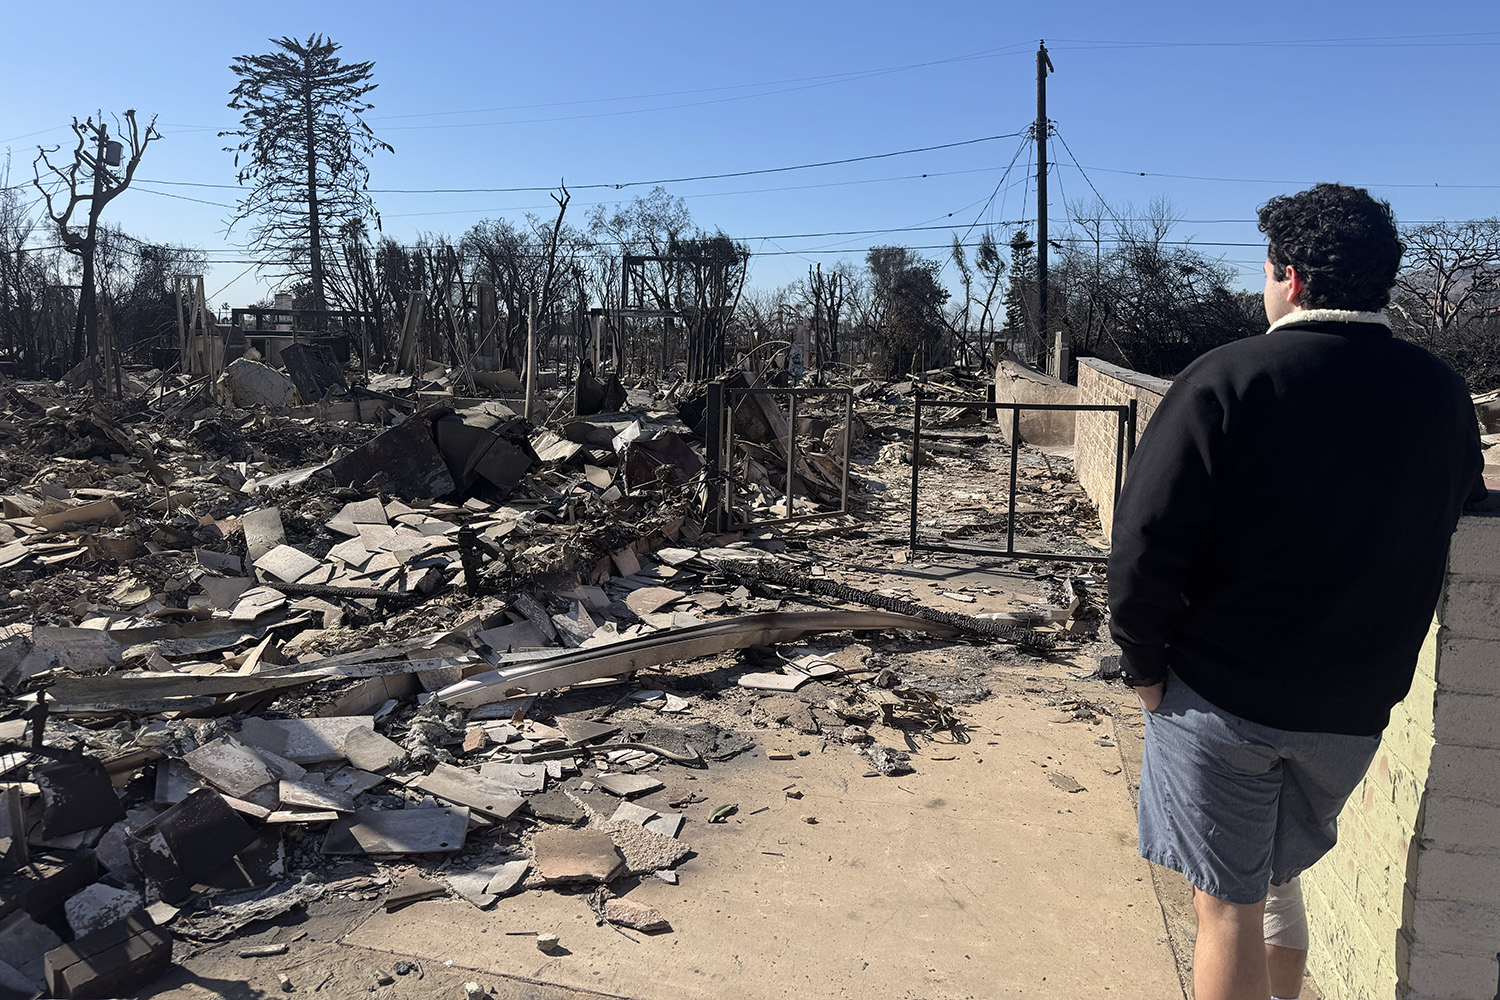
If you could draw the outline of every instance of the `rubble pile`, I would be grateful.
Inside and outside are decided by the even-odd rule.
[[[616,894],[621,874],[676,880],[696,825],[725,821],[734,807],[693,793],[694,773],[753,750],[758,729],[784,729],[867,758],[872,776],[909,773],[910,754],[872,742],[867,727],[879,720],[923,732],[957,728],[956,710],[881,664],[838,663],[816,648],[786,646],[826,633],[905,631],[1042,648],[1036,636],[1062,634],[1084,601],[1082,585],[1064,584],[1065,610],[975,618],[810,582],[824,574],[807,541],[860,528],[856,517],[716,534],[705,507],[702,393],[589,381],[544,395],[549,420],[527,422],[506,398],[460,398],[469,381],[380,376],[354,381],[313,354],[288,360],[288,374],[252,360],[234,361],[215,382],[135,371],[136,397],[98,402],[51,383],[0,384],[0,593],[0,871],[0,995],[120,996],[162,974],[177,947],[208,943],[332,894],[377,901],[388,910],[447,895],[486,909],[521,889],[586,886],[597,920],[647,933],[670,933],[670,916]],[[905,387],[857,386],[864,416],[846,426],[811,405],[788,480],[786,416],[761,395],[735,404],[736,482],[744,517],[776,517],[787,490],[825,512],[838,506],[845,443],[872,470],[882,443],[868,411],[899,412]],[[496,393],[514,393],[513,379],[488,378]]]

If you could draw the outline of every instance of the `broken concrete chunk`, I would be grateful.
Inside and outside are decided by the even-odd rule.
[[[65,904],[65,913],[69,926],[75,937],[86,935],[123,919],[144,906],[144,901],[139,890],[118,888],[102,883],[95,883],[71,897]]]
[[[668,837],[676,838],[680,832],[686,818],[682,813],[661,813],[642,824],[647,831]]]
[[[603,918],[610,923],[648,933],[671,931],[671,925],[657,909],[638,902],[621,898],[610,898],[605,901],[603,907]]]
[[[488,762],[481,765],[480,776],[493,781],[502,786],[521,792],[541,791],[545,788],[546,768],[542,763],[528,765],[497,762]]]
[[[651,820],[655,819],[658,814],[653,810],[633,804],[627,801],[619,804],[614,813],[610,817],[611,821],[618,821],[629,822],[643,827]]]
[[[586,811],[563,792],[557,791],[531,795],[526,800],[530,812],[537,818],[571,825],[583,822],[587,817]]]
[[[321,780],[314,781],[310,776],[301,781],[283,780],[279,783],[279,798],[283,807],[320,811],[353,812],[355,807],[353,797],[348,793],[331,787]]]
[[[50,839],[109,825],[125,817],[125,810],[103,764],[93,758],[82,758],[46,764],[36,768],[33,775],[40,790],[42,805],[42,835]]]
[[[343,745],[344,754],[353,766],[367,772],[383,771],[404,757],[406,752],[400,745],[371,729],[356,728],[350,730],[345,737]]]
[[[373,730],[374,716],[340,716],[284,720],[266,720],[251,716],[245,720],[238,735],[241,741],[255,747],[262,747],[299,764],[315,764],[346,759],[344,746],[350,733],[356,730]]]
[[[184,755],[182,761],[197,774],[231,796],[243,799],[258,789],[275,781],[276,777],[264,759],[253,750],[226,737],[220,738]]]
[[[285,533],[278,507],[270,507],[253,510],[242,515],[241,522],[249,557],[252,562],[278,546],[285,543]]]
[[[459,851],[463,846],[470,816],[468,808],[460,807],[385,809],[361,809],[334,822],[328,831],[321,849],[323,854],[437,853]]]
[[[531,867],[531,862],[525,858],[504,862],[498,866],[486,887],[485,892],[499,896],[508,895],[518,887]]]
[[[423,878],[417,875],[406,875],[401,878],[389,892],[384,902],[385,912],[392,912],[419,901],[446,897],[449,891],[443,884]]]
[[[645,616],[684,598],[686,595],[674,589],[665,587],[645,587],[631,592],[625,598],[625,604],[638,616]]]
[[[596,786],[611,794],[624,798],[630,798],[648,793],[665,787],[662,782],[645,774],[604,774],[594,779]]]
[[[433,439],[427,419],[420,414],[409,417],[401,423],[377,436],[358,449],[330,464],[329,468],[337,485],[362,488],[368,491],[383,490],[408,500],[429,499],[447,496],[455,491],[456,484]]]
[[[323,564],[313,557],[292,546],[283,544],[272,549],[254,561],[254,566],[264,574],[268,574],[284,583],[293,583],[319,569]]]
[[[750,689],[780,692],[794,692],[810,680],[808,675],[801,673],[778,673],[752,672],[740,676],[737,680],[738,686]]]
[[[292,380],[271,366],[241,357],[229,365],[214,385],[213,395],[223,405],[239,408],[254,408],[283,409],[297,404],[297,390]]]
[[[549,883],[568,882],[584,882],[607,883],[623,870],[623,858],[608,835],[594,830],[550,829],[539,832],[533,840],[533,862],[544,879]]]
[[[412,785],[440,799],[460,805],[494,819],[508,819],[524,805],[524,801],[515,790],[496,781],[450,765],[439,763],[430,774],[413,779]]]

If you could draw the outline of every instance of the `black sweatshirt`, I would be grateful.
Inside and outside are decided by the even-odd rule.
[[[1323,310],[1287,319],[1267,333],[1207,352],[1181,373],[1150,420],[1130,464],[1114,515],[1109,572],[1111,633],[1124,652],[1124,671],[1134,682],[1153,682],[1172,669],[1201,696],[1227,712],[1280,729],[1365,735],[1382,732],[1392,707],[1406,695],[1442,586],[1448,545],[1464,503],[1484,488],[1476,416],[1464,382],[1448,366],[1413,344],[1396,339],[1372,314]]]

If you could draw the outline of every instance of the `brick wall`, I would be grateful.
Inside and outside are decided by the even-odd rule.
[[[1422,653],[1412,691],[1394,711],[1376,760],[1339,819],[1339,846],[1303,877],[1313,939],[1309,966],[1329,1000],[1393,997],[1403,1000],[1490,1000],[1500,984],[1500,685],[1500,516],[1464,516],[1454,537],[1444,597]]]
[[[1075,465],[1080,483],[1098,508],[1105,535],[1109,536],[1113,510],[1117,424],[1115,414],[1084,411],[1077,414],[1075,434]],[[1137,401],[1137,440],[1142,433],[1170,385],[1170,381],[1145,375],[1092,358],[1079,358],[1078,363],[1078,402],[1085,404],[1127,405],[1132,398]]]

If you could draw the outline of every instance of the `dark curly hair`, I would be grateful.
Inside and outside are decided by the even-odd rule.
[[[1284,280],[1287,266],[1294,266],[1304,285],[1298,302],[1301,307],[1377,311],[1387,306],[1404,249],[1388,202],[1373,198],[1365,189],[1322,182],[1295,195],[1274,197],[1258,210],[1259,230],[1269,238],[1268,255],[1276,281]]]

